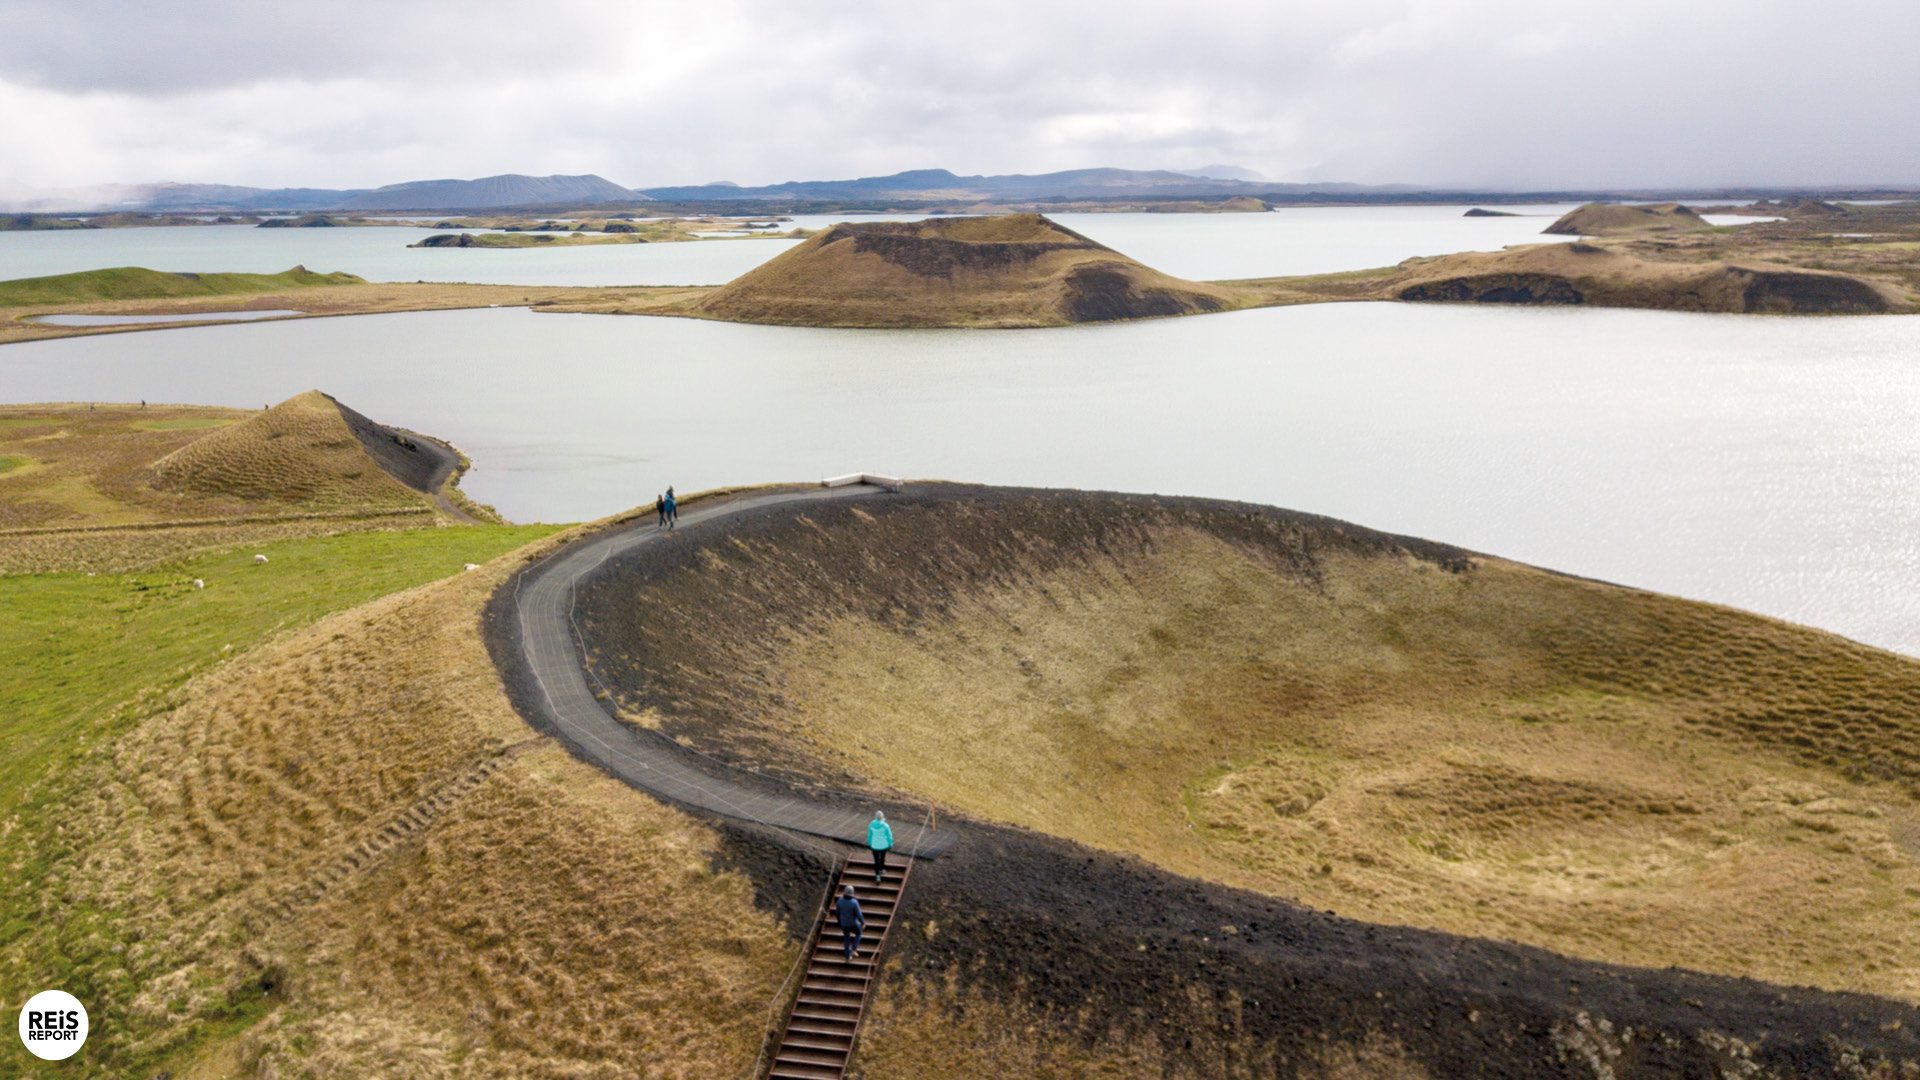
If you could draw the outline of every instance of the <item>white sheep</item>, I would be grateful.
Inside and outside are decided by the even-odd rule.
[[[255,554],[253,560],[255,564],[265,564],[269,561],[267,556],[263,554]]]
[[[478,569],[478,564],[470,562],[464,564],[463,571],[472,571]]]
[[[192,582],[192,587],[197,590],[205,588],[205,580],[196,578]]]

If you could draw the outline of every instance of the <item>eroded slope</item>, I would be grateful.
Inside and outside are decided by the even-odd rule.
[[[688,539],[634,564],[610,566],[581,604],[596,667],[631,718],[742,762],[773,763],[794,779],[909,793],[972,814],[1143,857],[1168,869],[1370,919],[1515,940],[1597,960],[1686,967],[1919,999],[1920,819],[1914,803],[1920,664],[1830,636],[1731,611],[1578,580],[1278,510],[1181,500],[977,490],[935,490],[883,502],[753,518],[704,543]]]
[[[1045,326],[1219,311],[1242,304],[1231,290],[1159,273],[1039,215],[1021,214],[982,218],[936,218],[923,221],[838,224],[709,294],[693,307],[702,315],[737,321],[801,325],[868,327]]]

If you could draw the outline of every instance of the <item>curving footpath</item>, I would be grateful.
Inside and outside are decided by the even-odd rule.
[[[864,847],[870,810],[835,805],[800,795],[761,778],[746,779],[727,766],[679,744],[658,732],[635,728],[617,720],[593,693],[572,615],[577,584],[606,561],[646,544],[668,542],[687,533],[719,529],[728,516],[752,509],[785,503],[875,496],[884,489],[862,484],[835,488],[754,495],[701,504],[680,514],[678,527],[672,534],[656,530],[651,513],[620,527],[571,543],[519,575],[507,600],[531,691],[519,704],[535,727],[554,733],[578,756],[637,788],[684,807]],[[897,849],[903,856],[934,857],[952,846],[953,834],[904,821],[904,811],[892,815]]]

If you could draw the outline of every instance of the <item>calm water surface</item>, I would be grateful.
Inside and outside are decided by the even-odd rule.
[[[600,245],[557,249],[412,249],[406,245],[447,230],[390,226],[262,229],[241,225],[0,233],[0,280],[133,265],[166,271],[275,273],[298,264],[319,272],[350,272],[374,281],[439,281],[489,284],[636,285],[714,284],[727,281],[792,245],[792,241],[752,239],[690,243]]]
[[[29,317],[27,321],[57,326],[82,327],[205,322],[226,320],[239,321],[252,321],[298,315],[304,312],[288,309],[258,309],[220,312],[211,311],[176,314],[56,314]]]
[[[860,469],[993,482],[1224,496],[1304,509],[1592,576],[1762,611],[1920,655],[1920,317],[1803,319],[1369,304],[1310,306],[1131,324],[1032,331],[840,331],[757,327],[672,319],[544,314],[508,309],[293,321],[80,338],[0,347],[0,400],[138,399],[257,406],[317,385],[370,415],[451,438],[478,462],[466,489],[519,521],[586,519],[650,500],[659,489],[812,477]]]
[[[664,285],[724,283],[794,245],[796,241],[763,239],[539,249],[414,249],[407,246],[437,230],[396,226],[306,229],[211,226],[0,233],[0,280],[129,265],[172,271],[277,272],[298,264],[322,272],[346,271],[377,281],[444,281],[532,285]],[[1561,239],[1539,235],[1567,206],[1510,207],[1523,217],[1464,218],[1464,206],[1296,208],[1258,214],[1057,214],[1065,225],[1163,271],[1192,278],[1213,279],[1316,273],[1390,265],[1409,257]],[[820,229],[838,220],[882,220],[842,216],[800,216],[791,224]]]

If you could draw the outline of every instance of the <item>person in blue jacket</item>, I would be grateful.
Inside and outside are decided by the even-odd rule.
[[[854,887],[849,884],[844,887],[843,894],[836,901],[834,906],[842,933],[846,959],[850,962],[855,958],[865,922],[864,915],[856,897]]]
[[[868,828],[868,845],[872,855],[876,883],[883,881],[887,852],[893,847],[894,841],[892,831],[885,818],[884,812],[877,810]]]
[[[675,496],[670,486],[665,495],[664,504],[668,529],[672,531],[677,523],[677,504]]]

